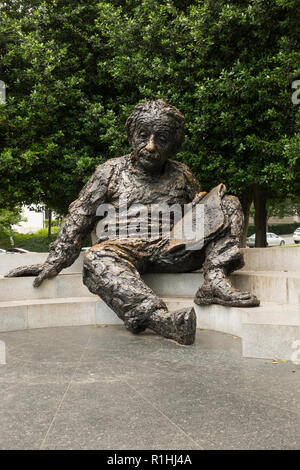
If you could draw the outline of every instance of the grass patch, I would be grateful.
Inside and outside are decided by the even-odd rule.
[[[52,242],[56,240],[57,234],[59,227],[53,227],[54,235],[53,233],[49,239],[48,236],[48,229],[42,229],[37,232],[33,234],[22,234],[15,232],[13,234],[14,239],[15,247],[25,249],[34,252],[49,252],[49,246]],[[10,249],[11,245],[9,237],[0,234],[0,248],[6,249]],[[91,242],[90,237],[86,237],[81,246],[91,246]]]
[[[288,245],[284,245],[280,247],[282,248],[300,248],[300,244],[292,244]]]

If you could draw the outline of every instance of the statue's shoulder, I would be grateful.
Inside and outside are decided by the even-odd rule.
[[[111,175],[117,171],[122,170],[122,169],[127,167],[129,155],[122,155],[124,156],[112,158],[97,166],[94,175],[100,176],[103,175],[107,176]]]
[[[176,171],[187,174],[192,174],[192,173],[189,167],[185,164],[181,162],[173,160],[169,160],[170,167]]]
[[[198,180],[187,165],[181,162],[170,160],[168,161],[173,165],[174,171],[176,171],[183,176],[186,183],[190,189],[191,193],[191,198],[193,198],[197,193],[201,191],[201,186]]]

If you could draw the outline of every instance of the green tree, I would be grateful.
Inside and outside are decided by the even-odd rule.
[[[12,230],[12,226],[26,220],[21,214],[21,209],[20,207],[16,207],[12,210],[4,209],[0,209],[0,236],[4,236],[7,237],[12,236],[13,232]]]
[[[111,157],[118,156],[128,151],[124,128],[125,119],[139,100],[162,98],[178,107],[186,117],[187,138],[179,158],[189,165],[200,180],[205,190],[220,182],[226,183],[229,192],[239,195],[246,214],[254,197],[256,208],[257,244],[265,245],[266,201],[271,197],[280,197],[300,189],[299,128],[300,107],[291,102],[292,82],[300,77],[299,22],[296,2],[289,0],[238,0],[234,1],[212,0],[191,1],[121,0],[111,2],[97,1],[56,0],[35,4],[22,19],[6,11],[7,18],[0,17],[0,32],[4,45],[0,53],[0,76],[8,85],[8,105],[1,107],[0,122],[4,145],[0,156],[2,200],[11,194],[15,199],[30,202],[42,201],[52,208],[64,212],[96,165]]]
[[[144,98],[163,98],[179,107],[187,118],[187,140],[179,158],[191,166],[206,190],[219,181],[226,182],[229,191],[239,196],[247,213],[253,198],[256,206],[257,245],[265,246],[266,202],[268,197],[284,193],[299,184],[299,109],[291,103],[291,83],[300,75],[299,62],[299,24],[295,2],[287,1],[195,1],[185,12],[177,9],[174,2],[158,2],[147,0],[140,3],[126,18],[107,5],[103,5],[103,10],[98,22],[104,30],[109,20],[108,43],[111,49],[110,58],[105,65],[115,80],[119,101],[125,96],[133,103]],[[115,114],[118,103],[115,99],[110,105]]]
[[[300,217],[300,200],[299,196],[292,199],[269,199],[267,205],[267,209],[268,217],[277,217],[282,218],[286,216],[296,216]]]
[[[101,141],[103,112],[103,94],[110,93],[108,78],[102,76],[98,69],[97,62],[105,60],[106,54],[101,34],[96,31],[95,24],[99,8],[96,1],[85,2],[75,1],[40,1],[32,2],[25,16],[19,16],[15,6],[23,2],[13,2],[13,8],[4,5],[0,11],[0,37],[1,41],[0,60],[0,76],[7,86],[7,104],[0,106],[0,131],[1,135],[0,162],[1,191],[0,203],[3,207],[20,201],[29,204],[35,202],[43,202],[49,207],[64,213],[96,166],[109,157],[106,144]]]

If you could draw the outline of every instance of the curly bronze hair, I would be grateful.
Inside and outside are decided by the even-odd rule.
[[[184,136],[185,122],[184,117],[177,108],[173,106],[168,104],[162,99],[158,99],[158,100],[142,102],[136,105],[133,111],[126,121],[125,127],[129,142],[131,143],[136,124],[142,114],[148,114],[155,119],[162,115],[166,115],[172,118],[174,123],[175,145],[175,151],[177,152],[180,150],[181,146],[184,141]]]

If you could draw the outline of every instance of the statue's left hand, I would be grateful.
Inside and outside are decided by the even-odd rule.
[[[4,277],[10,277],[33,276],[37,276],[33,283],[33,286],[36,287],[40,286],[44,279],[51,278],[57,275],[58,273],[57,269],[52,265],[45,263],[41,264],[22,266],[18,267],[9,271]]]

